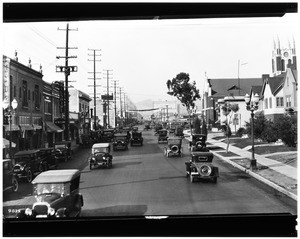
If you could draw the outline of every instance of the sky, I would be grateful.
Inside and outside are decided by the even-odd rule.
[[[271,62],[272,57],[273,41],[280,40],[281,46],[285,48],[295,40],[297,48],[297,40],[296,23],[298,19],[298,14],[290,14],[281,18],[249,18],[221,19],[159,20],[127,21],[79,21],[69,22],[69,28],[77,31],[69,31],[69,47],[75,47],[79,49],[69,49],[69,55],[78,56],[69,60],[69,65],[74,65],[78,67],[78,72],[71,73],[69,77],[70,82],[75,88],[93,96],[93,80],[93,65],[93,53],[90,49],[97,49],[97,60],[96,65],[97,79],[97,92],[106,93],[106,70],[110,70],[110,87],[115,79],[117,83],[134,103],[148,99],[157,100],[173,100],[167,93],[166,81],[175,77],[181,72],[189,73],[191,81],[195,81],[201,94],[205,88],[205,78],[239,78],[259,77],[263,74],[271,74],[272,67]],[[40,22],[36,23],[2,23],[2,46],[3,54],[13,59],[16,50],[18,54],[19,63],[27,65],[30,57],[33,69],[39,70],[41,63],[45,82],[50,82],[65,79],[63,73],[56,73],[56,65],[64,65],[64,59],[57,59],[56,56],[64,56],[66,51],[56,47],[65,47],[66,41],[66,31],[57,29],[66,29],[67,22]]]

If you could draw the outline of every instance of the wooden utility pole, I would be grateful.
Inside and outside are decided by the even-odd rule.
[[[96,120],[96,97],[97,99],[96,87],[98,87],[101,85],[96,85],[96,80],[100,79],[102,78],[96,78],[96,73],[102,73],[100,72],[96,72],[96,61],[102,61],[100,60],[96,60],[96,56],[102,56],[100,55],[96,55],[96,51],[102,51],[99,49],[89,49],[87,50],[93,51],[93,55],[89,54],[87,55],[92,56],[93,56],[93,60],[88,59],[88,61],[93,61],[94,71],[88,73],[93,73],[93,78],[88,78],[94,80],[94,85],[89,85],[89,87],[94,87],[94,113],[93,117],[94,119],[94,130],[96,130],[96,125],[97,127]]]
[[[56,59],[65,58],[65,66],[56,66],[56,72],[61,72],[65,73],[65,139],[66,141],[70,140],[69,127],[69,94],[68,87],[69,89],[68,82],[68,77],[70,74],[70,72],[77,72],[77,66],[69,66],[68,61],[69,58],[77,58],[77,56],[69,56],[68,54],[68,50],[71,49],[78,49],[75,47],[71,48],[68,43],[69,39],[69,31],[73,30],[76,31],[79,29],[69,29],[69,24],[67,24],[67,28],[65,29],[59,29],[58,27],[58,30],[65,30],[66,32],[66,39],[65,56],[57,56]],[[58,49],[65,49],[62,47],[58,47]]]
[[[103,70],[106,71],[107,85],[107,99],[106,103],[107,111],[107,128],[111,127],[110,126],[109,111],[109,105],[110,107],[109,101],[109,97],[110,99],[109,94],[109,83],[110,71],[113,71],[111,70]]]

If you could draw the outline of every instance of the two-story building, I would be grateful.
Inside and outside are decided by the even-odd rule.
[[[15,151],[21,150],[38,148],[42,146],[42,126],[43,112],[44,110],[42,102],[42,92],[43,88],[42,73],[33,69],[30,60],[27,66],[19,63],[17,57],[13,59],[3,56],[3,64],[5,71],[6,77],[10,82],[4,82],[4,90],[11,93],[8,96],[6,92],[3,97],[8,97],[10,103],[14,98],[19,103],[12,118],[12,140],[16,144]],[[6,126],[5,131],[10,130]]]

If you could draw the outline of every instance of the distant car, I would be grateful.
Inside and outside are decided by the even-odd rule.
[[[137,131],[139,130],[138,126],[133,126],[132,129],[133,133],[135,131]]]
[[[113,140],[115,131],[114,129],[103,129],[101,135],[101,140],[99,140],[103,143],[107,142],[111,142]]]
[[[39,175],[32,181],[33,187],[33,197],[36,202],[31,207],[25,208],[20,210],[16,217],[25,219],[42,218],[50,218],[73,217],[77,217],[80,215],[83,204],[83,196],[79,193],[80,175],[80,171],[76,169],[70,169],[66,170],[51,170],[44,172]]]
[[[82,134],[81,136],[80,134],[81,141],[80,145],[84,147],[90,147],[90,146],[92,143],[92,139],[90,134]]]
[[[127,134],[121,133],[119,133],[114,135],[113,150],[115,151],[120,149],[123,150],[121,149],[125,150],[128,150],[128,143]]]
[[[189,147],[191,151],[198,151],[207,152],[209,151],[206,146],[206,144],[207,136],[203,134],[192,134],[192,141],[189,142]]]
[[[90,168],[91,170],[97,166],[104,166],[108,168],[111,168],[112,166],[112,161],[113,157],[110,153],[110,144],[108,143],[97,143],[92,146],[91,155],[91,156],[89,160]]]
[[[17,176],[17,177],[21,179],[25,177],[28,182],[31,182],[35,176],[44,171],[43,163],[40,150],[24,150],[26,151],[21,151],[17,152],[14,156],[14,162],[13,171]]]
[[[71,146],[71,141],[59,141],[61,142],[56,142],[54,145],[54,149],[55,159],[59,160],[57,161],[62,161],[66,162],[71,159],[71,153],[72,155]]]
[[[144,128],[144,130],[148,131],[149,129],[150,131],[151,127],[149,124],[146,124]]]
[[[196,181],[194,180],[201,179],[206,179],[211,180],[215,183],[217,183],[217,179],[219,176],[219,172],[218,167],[214,166],[212,162],[213,160],[213,154],[210,152],[192,152],[191,155],[191,160],[185,162],[186,170],[186,177],[190,177],[190,180],[192,183]]]
[[[171,137],[167,139],[167,143],[168,143],[167,147],[165,147],[164,152],[165,156],[169,157],[171,155],[177,155],[181,157],[183,157],[182,142],[182,138],[176,137]]]
[[[3,192],[5,191],[9,191],[9,190],[13,192],[17,192],[19,187],[18,178],[17,180],[17,175],[13,172],[13,168],[11,159],[3,159]]]
[[[39,151],[40,149],[41,158],[42,162],[41,162],[43,166],[43,171],[47,171],[49,169],[57,169],[58,165],[58,160],[59,159],[55,158],[54,148],[40,148]]]
[[[165,142],[167,142],[168,136],[168,131],[166,129],[162,129],[158,131],[158,143]]]
[[[134,131],[132,133],[132,138],[130,140],[130,144],[131,146],[135,145],[139,145],[141,146],[143,145],[143,141],[142,132]]]

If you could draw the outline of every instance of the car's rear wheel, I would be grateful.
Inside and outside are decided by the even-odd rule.
[[[30,170],[28,170],[27,173],[26,178],[29,183],[31,183],[33,179],[32,171]]]
[[[19,183],[18,185],[18,180],[14,177],[13,176],[12,183],[12,190],[13,192],[17,192],[18,191]]]

